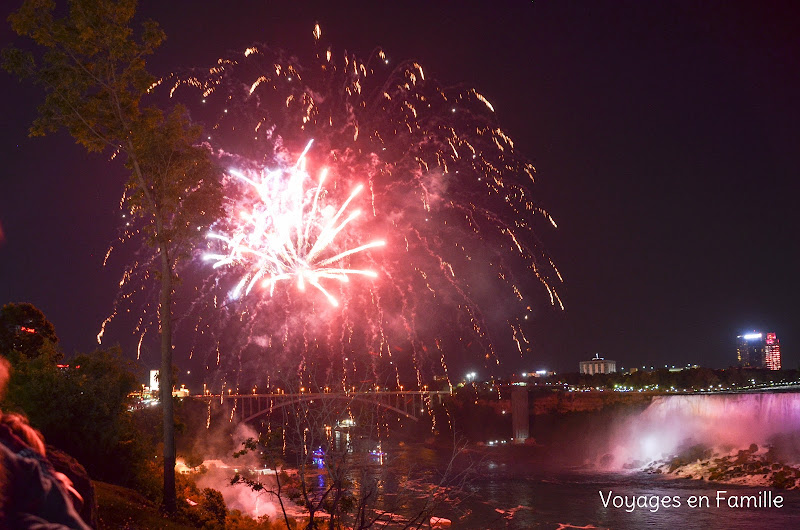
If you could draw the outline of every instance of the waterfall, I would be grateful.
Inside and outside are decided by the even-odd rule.
[[[769,443],[777,434],[788,434],[800,431],[800,393],[755,393],[749,394],[681,395],[657,396],[645,410],[638,414],[619,419],[612,427],[609,451],[616,466],[633,462],[646,463],[673,455],[682,447],[693,444],[702,444],[716,449],[747,448],[752,442],[762,446]]]

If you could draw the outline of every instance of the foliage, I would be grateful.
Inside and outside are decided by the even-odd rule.
[[[225,526],[226,530],[276,530],[288,528],[283,524],[271,522],[269,516],[262,516],[257,519],[244,515],[238,510],[232,510],[228,515]]]
[[[166,518],[151,501],[143,497],[138,490],[129,489],[107,483],[95,481],[94,483],[97,495],[100,524],[100,528],[117,529],[117,528],[140,529],[181,530],[191,530],[197,527],[173,518]]]
[[[138,473],[134,481],[136,485],[136,489],[141,495],[154,502],[160,502],[163,498],[163,467],[156,455],[162,452],[161,445],[152,446],[145,443],[151,450],[147,455],[144,464],[138,469]]]
[[[45,89],[45,100],[39,108],[39,113],[30,130],[32,136],[41,136],[64,127],[76,141],[90,151],[101,151],[106,148],[119,149],[122,140],[129,138],[131,124],[140,118],[140,101],[154,80],[145,67],[145,59],[166,39],[163,31],[152,21],[144,22],[137,39],[133,35],[131,24],[137,5],[137,0],[71,0],[67,18],[54,18],[55,0],[26,0],[20,8],[9,17],[12,28],[18,35],[29,37],[40,47],[38,56],[31,52],[11,47],[3,50],[4,67],[24,79],[29,78]]]
[[[153,53],[164,40],[165,35],[155,22],[145,21],[136,37],[131,26],[137,4],[137,0],[71,0],[68,17],[54,18],[55,4],[54,0],[26,0],[20,9],[8,18],[17,35],[29,37],[38,45],[38,54],[12,47],[3,50],[3,66],[22,79],[30,79],[45,89],[45,99],[30,130],[31,135],[40,136],[65,127],[78,143],[90,151],[110,150],[124,155],[132,176],[127,187],[128,205],[132,213],[147,218],[145,225],[151,236],[150,243],[154,246],[186,240],[187,233],[196,234],[199,225],[207,225],[218,215],[218,184],[214,178],[215,170],[207,149],[197,146],[201,131],[189,123],[185,109],[178,107],[166,115],[155,105],[143,106],[142,100],[155,79],[145,68],[145,58]]]
[[[221,492],[210,488],[200,489],[191,477],[184,475],[178,475],[176,483],[179,501],[178,505],[180,515],[195,527],[211,530],[224,528],[228,512]]]
[[[157,230],[156,223],[146,222],[143,227],[151,246],[156,247],[163,242],[168,242],[172,259],[183,259],[188,257],[192,245],[199,236],[202,228],[206,228],[221,215],[221,185],[218,168],[211,158],[209,149],[196,143],[201,139],[201,128],[190,123],[186,109],[177,105],[166,117],[158,110],[149,107],[135,126],[131,140],[142,181],[134,169],[127,184],[126,193],[131,214],[145,219],[161,218],[161,229]],[[133,158],[127,165],[133,169]]]
[[[224,499],[220,491],[209,488],[204,488],[202,491],[202,496],[200,502],[200,506],[214,518],[219,524],[224,526],[227,514],[227,511]]]
[[[172,530],[185,530],[203,528],[205,523],[211,523],[204,528],[220,528],[218,519],[209,518],[207,511],[204,516],[200,504],[194,507],[184,504],[178,516],[166,518],[150,500],[142,496],[140,492],[107,483],[95,481],[101,528],[134,528]],[[268,517],[264,516],[256,520],[237,511],[226,512],[223,527],[227,530],[278,530],[286,528],[285,525],[272,523]],[[195,494],[202,496],[202,492],[195,487],[189,486],[190,481],[178,480],[182,498],[191,498],[196,501]],[[187,485],[193,493],[184,497]],[[198,525],[199,520],[205,521]]]
[[[13,368],[3,408],[22,411],[27,415],[32,425],[42,432],[47,442],[56,446],[78,459],[93,477],[125,485],[135,485],[150,452],[144,439],[139,436],[127,407],[127,395],[137,387],[133,363],[122,358],[118,347],[77,356],[66,369],[58,368],[43,355],[31,358],[14,351],[10,358]]]
[[[191,127],[183,109],[178,108],[166,115],[155,106],[143,106],[142,101],[154,79],[145,66],[145,58],[153,53],[166,37],[153,21],[146,21],[136,35],[132,26],[137,0],[70,0],[68,15],[57,19],[54,0],[24,0],[22,7],[8,18],[17,35],[29,37],[36,45],[36,53],[12,47],[3,50],[3,66],[22,79],[30,79],[45,90],[45,98],[29,133],[37,137],[65,127],[77,142],[91,152],[109,150],[122,155],[131,174],[126,191],[126,204],[131,214],[140,219],[155,254],[156,273],[152,275],[160,281],[158,324],[161,334],[162,388],[171,389],[172,345],[171,331],[173,281],[178,260],[186,255],[188,245],[217,215],[221,203],[209,151],[195,145],[200,131]],[[172,400],[163,400],[164,458],[164,506],[169,511],[175,510],[175,451]]]
[[[0,355],[10,356],[13,350],[29,358],[45,355],[48,362],[56,362],[64,356],[57,347],[58,339],[54,327],[40,310],[30,303],[10,303],[3,306],[0,312]]]

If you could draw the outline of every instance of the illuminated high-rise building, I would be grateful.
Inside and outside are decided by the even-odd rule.
[[[766,333],[765,358],[766,367],[771,370],[781,370],[781,360],[780,343],[775,333]]]
[[[765,343],[762,332],[753,332],[737,336],[737,357],[739,366],[751,368],[762,368],[765,364]]]
[[[763,333],[755,331],[753,332],[737,336],[737,357],[739,366],[750,368],[767,368],[773,370],[780,370],[781,364],[780,345],[775,333]]]

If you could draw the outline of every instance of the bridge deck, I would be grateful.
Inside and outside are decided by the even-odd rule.
[[[246,422],[290,405],[318,401],[342,401],[351,404],[360,403],[370,405],[375,405],[416,421],[425,414],[426,410],[436,401],[440,405],[444,398],[451,395],[449,391],[424,391],[379,391],[357,392],[298,392],[290,393],[280,392],[265,394],[252,393],[248,394],[212,394],[198,395],[193,397],[207,400],[211,403],[218,402],[223,406],[231,406],[231,419],[237,418],[241,421]]]

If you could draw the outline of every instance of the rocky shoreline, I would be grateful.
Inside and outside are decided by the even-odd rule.
[[[645,472],[668,475],[678,478],[701,480],[731,484],[768,487],[787,490],[800,489],[800,464],[786,462],[774,447],[760,447],[754,443],[746,449],[717,450],[704,445],[694,445],[683,450],[678,454],[670,458],[652,463],[644,467]]]

